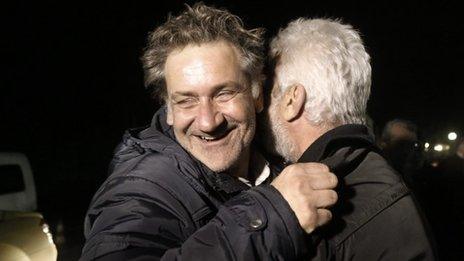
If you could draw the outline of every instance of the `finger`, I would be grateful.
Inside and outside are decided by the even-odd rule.
[[[338,198],[338,194],[333,190],[317,190],[319,191],[314,191],[312,197],[314,201],[315,199],[315,207],[320,208],[326,208],[332,206],[337,203]]]
[[[307,175],[309,184],[314,190],[318,190],[333,189],[337,187],[338,183],[338,179],[336,175],[332,173],[328,172],[326,173],[315,173]]]
[[[303,168],[308,172],[329,172],[330,170],[328,166],[324,164],[315,162],[309,162],[307,163],[298,163],[294,164],[296,165]]]
[[[317,217],[318,215],[317,223],[318,227],[327,224],[332,218],[332,214],[330,210],[324,209],[317,209]]]

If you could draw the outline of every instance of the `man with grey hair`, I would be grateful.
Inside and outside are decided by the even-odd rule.
[[[147,85],[152,87],[165,104],[155,115],[151,126],[127,132],[114,157],[111,174],[94,196],[86,216],[85,225],[86,242],[82,254],[81,260],[300,260],[308,251],[306,235],[331,220],[331,212],[327,209],[337,201],[335,189],[337,178],[325,165],[317,163],[297,164],[288,167],[274,180],[276,173],[252,145],[256,123],[256,114],[262,110],[261,82],[262,78],[263,48],[262,29],[246,30],[239,18],[226,11],[209,7],[200,3],[190,7],[178,16],[173,16],[151,33],[143,59]]]
[[[424,222],[408,189],[401,178],[379,153],[366,126],[366,106],[370,92],[371,80],[370,58],[364,47],[359,34],[349,25],[329,19],[299,19],[292,22],[271,41],[270,55],[273,62],[274,74],[267,118],[267,124],[270,131],[266,141],[270,150],[282,156],[290,163],[301,162],[321,162],[328,165],[331,171],[337,175],[340,181],[338,190],[339,200],[333,209],[334,219],[330,224],[320,229],[314,238],[317,245],[313,258],[317,260],[434,260],[435,254],[425,228]]]

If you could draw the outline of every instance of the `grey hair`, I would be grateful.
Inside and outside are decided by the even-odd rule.
[[[165,65],[168,55],[173,51],[177,49],[181,49],[189,45],[197,45],[219,41],[225,41],[230,43],[237,49],[241,56],[240,58],[242,69],[251,84],[253,97],[257,98],[260,93],[263,79],[264,79],[262,72],[264,61],[264,38],[263,40],[264,29],[260,28],[249,30],[245,29],[242,21],[239,17],[232,14],[227,11],[209,7],[200,2],[191,7],[186,4],[186,10],[177,16],[169,16],[166,22],[157,28],[149,35],[147,46],[141,59],[142,61],[145,74],[145,86],[152,91],[154,96],[159,96],[161,103],[167,98],[167,94],[165,78]]]
[[[318,125],[366,124],[366,112],[367,102],[370,94],[371,76],[370,56],[366,51],[359,33],[347,24],[342,24],[339,20],[323,19],[309,19],[301,18],[292,22],[272,40],[270,48],[270,57],[277,60],[276,76],[281,92],[292,85],[299,84],[303,85],[306,91],[305,115],[311,124]]]

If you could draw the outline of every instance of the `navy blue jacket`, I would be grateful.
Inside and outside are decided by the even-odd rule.
[[[299,260],[307,254],[307,244],[304,233],[293,211],[278,191],[268,184],[250,188],[231,176],[223,173],[214,173],[190,155],[176,142],[171,128],[166,124],[164,108],[156,113],[151,126],[142,130],[134,130],[126,133],[122,143],[118,148],[111,166],[111,174],[96,193],[91,203],[85,219],[85,233],[86,241],[80,260],[285,260]]]

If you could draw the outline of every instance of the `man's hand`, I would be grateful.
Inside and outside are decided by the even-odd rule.
[[[311,233],[314,229],[329,222],[332,218],[332,214],[327,208],[335,204],[338,198],[337,194],[333,189],[337,186],[338,182],[337,176],[330,172],[326,165],[318,163],[297,163],[286,167],[276,179],[271,183],[282,195],[295,213],[301,226],[307,233]]]

